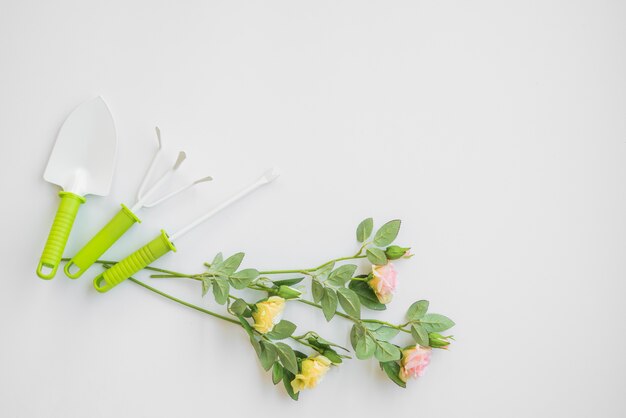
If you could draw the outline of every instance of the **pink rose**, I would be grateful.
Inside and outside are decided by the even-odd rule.
[[[374,265],[372,268],[373,278],[368,283],[376,295],[380,303],[385,304],[389,303],[391,301],[397,285],[397,273],[392,263],[389,263],[383,266],[378,266]]]
[[[432,350],[418,345],[404,350],[403,351],[403,356],[401,362],[401,367],[399,375],[400,379],[405,382],[411,377],[415,378],[423,375],[430,361]]]

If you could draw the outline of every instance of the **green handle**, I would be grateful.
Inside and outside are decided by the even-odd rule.
[[[36,272],[39,277],[47,280],[52,279],[55,275],[59,265],[71,230],[80,205],[85,202],[85,198],[70,192],[61,191],[59,194],[61,200],[51,228]]]
[[[92,238],[65,266],[64,270],[67,276],[73,279],[77,279],[101,256],[131,227],[136,223],[141,221],[132,211],[122,204],[122,209]],[[78,270],[73,269],[77,266]]]
[[[168,237],[166,233],[162,230],[160,235],[146,245],[139,249],[96,277],[94,280],[94,286],[97,291],[103,293],[108,291],[123,281],[127,279],[153,262],[170,251],[176,251],[175,247]]]

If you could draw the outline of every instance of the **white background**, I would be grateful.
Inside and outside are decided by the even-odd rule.
[[[0,182],[2,194],[0,304],[0,417],[132,417],[211,416],[377,416],[520,417],[524,416],[619,417],[626,415],[623,378],[626,371],[625,305],[626,251],[626,3],[618,1],[220,1],[0,1]],[[119,136],[118,162],[110,197],[91,197],[81,209],[65,253],[71,256],[124,202],[131,203],[155,147],[154,126],[160,125],[171,157],[181,148],[190,155],[179,181],[211,173],[216,180],[142,215],[144,222],[106,255],[117,259],[154,236],[161,227],[172,232],[275,164],[284,175],[276,182],[177,241],[178,253],[165,256],[157,265],[197,273],[216,252],[246,251],[245,266],[263,269],[308,267],[355,251],[354,228],[361,218],[404,219],[398,242],[412,246],[416,257],[398,263],[400,287],[392,306],[378,317],[398,323],[413,300],[429,298],[432,310],[454,317],[456,342],[450,352],[437,351],[426,376],[402,390],[384,378],[373,361],[351,361],[331,371],[322,384],[295,403],[262,371],[241,329],[160,298],[129,282],[102,296],[90,286],[97,267],[75,282],[61,275],[48,282],[33,274],[56,208],[58,188],[42,181],[42,174],[60,124],[76,105],[101,93],[112,110]],[[328,325],[319,312],[290,303],[286,317],[347,345],[350,324],[339,318]],[[201,299],[193,282],[156,282],[159,287],[213,309],[212,298]]]

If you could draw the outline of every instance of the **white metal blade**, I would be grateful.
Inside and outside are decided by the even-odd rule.
[[[66,119],[61,128],[44,173],[44,180],[59,185],[65,190],[81,195],[90,194],[107,195],[110,190],[115,164],[117,139],[113,118],[105,102],[100,96],[78,106]]]

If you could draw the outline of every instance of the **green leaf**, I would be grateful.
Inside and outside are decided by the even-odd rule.
[[[213,279],[213,292],[215,299],[217,303],[222,305],[226,303],[228,299],[230,285],[227,279],[223,277],[217,277]]]
[[[386,265],[387,263],[387,259],[385,253],[380,249],[373,247],[371,247],[366,250],[366,255],[368,259],[372,264],[377,265]]]
[[[281,320],[278,324],[275,325],[271,332],[267,333],[266,336],[271,339],[275,340],[279,340],[287,338],[291,336],[296,329],[296,325],[289,321],[285,320]]]
[[[275,281],[273,283],[276,287],[280,287],[282,285],[287,286],[291,286],[300,283],[304,278],[305,277],[301,277],[299,278],[287,279]]]
[[[289,370],[284,370],[284,374],[283,379],[284,386],[288,394],[292,399],[297,401],[299,396],[299,392],[295,393],[291,385],[291,381],[295,379],[295,375],[288,371]]]
[[[336,263],[332,262],[322,266],[322,267],[312,273],[312,275],[320,280],[325,280],[333,269],[335,264]]]
[[[250,342],[254,349],[259,359],[262,353],[262,349],[259,342],[254,336],[249,336]]]
[[[258,357],[259,355],[260,358],[262,351],[261,346],[254,336],[254,331],[252,327],[248,322],[246,319],[241,316],[236,317],[238,318],[242,326],[246,332],[249,336],[250,342],[254,349]]]
[[[219,266],[223,261],[223,256],[221,252],[219,253],[217,253],[210,265],[211,265],[211,268],[215,269],[219,267]]]
[[[230,282],[232,286],[236,289],[243,289],[247,287],[251,282],[259,276],[258,270],[254,269],[246,269],[238,271],[230,276]]]
[[[415,342],[421,346],[425,347],[429,347],[429,335],[422,325],[416,324],[411,325],[411,334]]]
[[[336,313],[338,302],[337,293],[331,288],[324,288],[324,294],[321,300],[321,304],[323,313],[327,321],[330,321]]]
[[[242,299],[237,299],[230,305],[230,309],[235,315],[239,316],[242,316],[248,308],[248,304]]]
[[[354,324],[351,330],[350,335],[350,339],[351,345],[356,351],[356,347],[360,340],[364,338],[366,333],[366,330],[359,324]]]
[[[365,335],[364,337],[359,339],[356,345],[355,349],[355,353],[358,359],[364,360],[372,357],[375,353],[377,346],[375,342],[369,335]]]
[[[369,238],[373,230],[373,218],[365,218],[358,226],[356,232],[356,237],[358,242],[362,243]]]
[[[452,320],[443,315],[434,313],[428,313],[422,317],[419,321],[420,323],[428,333],[433,332],[440,332],[445,331],[455,325],[455,324]]]
[[[278,342],[275,346],[278,351],[278,356],[284,368],[295,375],[298,373],[298,365],[297,361],[296,356],[292,348],[288,345],[282,342]]]
[[[282,379],[284,374],[283,370],[284,370],[282,366],[277,362],[275,362],[273,366],[272,375],[272,381],[274,385],[278,384]]]
[[[348,287],[356,293],[362,305],[369,309],[374,310],[385,310],[386,306],[378,301],[378,299],[373,291],[367,282],[354,280],[349,283]]]
[[[347,352],[349,352],[349,350],[342,346],[324,339],[322,337],[318,336],[315,337],[315,338],[319,344],[322,344],[329,347],[334,347],[339,348]]]
[[[362,323],[365,328],[370,331],[374,331],[382,327],[382,325],[378,323],[374,322],[368,322],[368,320],[366,320],[362,322]]]
[[[399,330],[391,327],[386,326],[382,326],[371,332],[377,340],[384,341],[389,341],[395,337],[399,332]]]
[[[353,264],[348,264],[341,266],[331,272],[326,283],[336,286],[344,286],[353,276],[357,268],[357,266]]]
[[[313,278],[311,284],[312,296],[315,303],[319,303],[323,297],[324,295],[324,286],[317,280]]]
[[[400,367],[398,363],[394,361],[389,362],[380,362],[381,367],[386,374],[394,383],[403,388],[406,388],[406,383],[400,379],[399,375],[400,371]]]
[[[297,359],[303,360],[309,357],[308,356],[308,355],[300,351],[296,350],[294,350],[294,352],[296,356]]]
[[[388,342],[378,341],[374,355],[379,362],[398,361],[401,357],[401,350],[396,346]]]
[[[342,358],[338,355],[336,351],[328,348],[328,349],[323,350],[321,354],[328,358],[331,362],[335,364],[339,364],[342,363]]]
[[[412,304],[407,311],[407,318],[409,321],[413,321],[421,319],[425,315],[427,311],[430,303],[426,300],[421,300]]]
[[[397,236],[401,225],[401,220],[392,220],[383,225],[376,233],[373,242],[376,246],[381,247],[387,246],[393,242]]]
[[[203,297],[207,294],[210,289],[211,285],[211,278],[206,277],[202,277],[201,279],[202,283],[202,297]]]
[[[337,288],[338,296],[338,300],[345,313],[355,318],[360,318],[361,314],[361,308],[359,299],[357,295],[354,291],[344,287]]]
[[[260,341],[261,349],[261,355],[259,356],[262,367],[267,371],[273,366],[277,359],[277,351],[276,347],[272,344],[268,342],[262,340]]]
[[[245,255],[242,251],[229,257],[221,263],[217,270],[222,274],[226,276],[232,275],[239,267]]]
[[[243,317],[242,316],[238,316],[238,318],[242,326],[249,336],[252,337],[254,336],[254,331],[252,327],[248,321]]]

